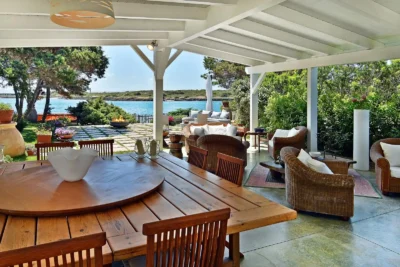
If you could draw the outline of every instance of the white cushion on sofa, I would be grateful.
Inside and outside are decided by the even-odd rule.
[[[301,150],[297,158],[305,165],[308,166],[308,160],[313,158],[307,153],[307,152],[302,149]]]
[[[279,137],[286,137],[284,138],[288,137],[288,135],[290,131],[290,130],[277,129],[275,132],[274,136],[273,136],[272,140],[274,140],[274,138]]]
[[[199,113],[199,111],[191,110],[190,113],[189,117],[193,118],[191,119],[196,119]]]
[[[311,158],[307,160],[308,167],[309,167],[315,171],[320,173],[329,174],[334,174],[325,163],[322,162]]]
[[[207,114],[209,118],[211,116],[212,112],[213,111],[208,111],[204,110],[200,113],[203,114]]]
[[[221,125],[214,126],[212,125],[208,125],[208,131],[205,133],[208,135],[227,135],[227,128],[225,126]]]
[[[228,111],[222,110],[220,117],[220,119],[230,119],[230,113]]]
[[[221,114],[221,112],[214,112],[216,111],[212,112],[211,117],[211,118],[218,119],[220,118]]]
[[[192,126],[191,124],[190,129],[190,133],[193,134],[194,134],[195,129],[199,129],[199,128],[203,129],[205,133],[206,133],[208,129],[207,130],[207,125],[197,126]]]
[[[237,134],[237,127],[230,124],[229,123],[226,127],[227,133],[225,133],[229,136],[236,136]]]
[[[289,132],[287,136],[288,137],[292,137],[297,135],[300,131],[300,130],[295,129],[297,128],[291,128],[293,129],[289,130]]]
[[[391,167],[400,167],[400,145],[394,145],[383,143],[381,142],[380,144],[384,153],[385,158],[389,161]]]
[[[391,172],[391,176],[394,178],[399,178],[400,180],[400,167],[391,167],[390,170]]]

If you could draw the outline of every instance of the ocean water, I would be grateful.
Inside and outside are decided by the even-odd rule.
[[[129,113],[133,114],[144,115],[149,115],[153,114],[153,101],[106,101],[115,105],[122,108]],[[176,110],[180,108],[191,108],[200,110],[204,110],[206,107],[206,101],[165,101],[164,103],[163,112],[166,113]],[[51,113],[66,113],[66,109],[70,106],[76,106],[76,104],[85,100],[76,100],[52,98],[50,102],[53,109]],[[36,104],[36,109],[39,114],[43,113],[45,103],[45,99],[41,99]],[[0,98],[0,102],[8,103],[15,107],[15,99],[11,98]],[[222,103],[221,101],[213,101],[213,111],[220,111]]]

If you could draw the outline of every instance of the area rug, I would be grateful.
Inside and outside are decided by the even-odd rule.
[[[285,184],[283,179],[274,179],[270,174],[269,169],[257,164],[253,169],[249,176],[245,186],[253,187],[270,188],[276,188],[283,189],[285,188]],[[376,198],[382,198],[380,194],[374,188],[369,181],[356,171],[351,168],[348,173],[354,177],[355,185],[354,195],[357,196]]]

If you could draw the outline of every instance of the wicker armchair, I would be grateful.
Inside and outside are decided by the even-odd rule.
[[[384,154],[380,144],[381,142],[394,145],[400,145],[400,138],[389,138],[387,139],[383,139],[378,141],[373,144],[370,150],[370,155],[371,159],[375,164],[376,182],[379,188],[384,195],[388,195],[390,191],[391,192],[396,193],[400,193],[400,178],[392,178],[391,174],[389,161],[384,157]]]
[[[302,126],[298,126],[294,128],[301,131],[298,134],[292,137],[282,138],[284,137],[277,137],[272,140],[274,133],[269,133],[268,136],[268,150],[270,155],[276,160],[279,155],[279,151],[284,147],[290,146],[288,147],[294,147],[300,149],[304,148],[305,144],[305,139],[308,131],[306,127]],[[272,146],[270,142],[270,140],[272,142]]]
[[[203,149],[208,150],[209,153],[207,159],[207,170],[215,173],[217,166],[218,159],[216,154],[221,153],[234,157],[239,158],[245,161],[245,167],[247,164],[247,150],[250,145],[247,141],[243,142],[234,137],[222,135],[207,135],[201,137],[197,139],[197,146]]]
[[[347,162],[339,161],[324,161],[327,165],[335,174],[333,175],[316,172],[302,163],[297,157],[301,150],[291,147],[286,147],[281,150],[280,155],[285,163],[286,197],[288,202],[295,210],[299,210],[319,213],[340,216],[347,220],[354,215],[354,188],[355,184],[352,176],[348,175],[348,166]]]

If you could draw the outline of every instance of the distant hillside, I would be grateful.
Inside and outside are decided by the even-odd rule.
[[[95,97],[103,97],[107,100],[116,100],[124,101],[122,100],[139,101],[152,101],[153,97],[153,90],[147,90],[145,91],[138,91],[116,92],[93,93],[89,95]],[[172,101],[191,101],[206,100],[206,94],[205,90],[173,90],[169,91],[164,91],[164,99]],[[213,100],[231,100],[231,91],[227,90],[213,90]]]

